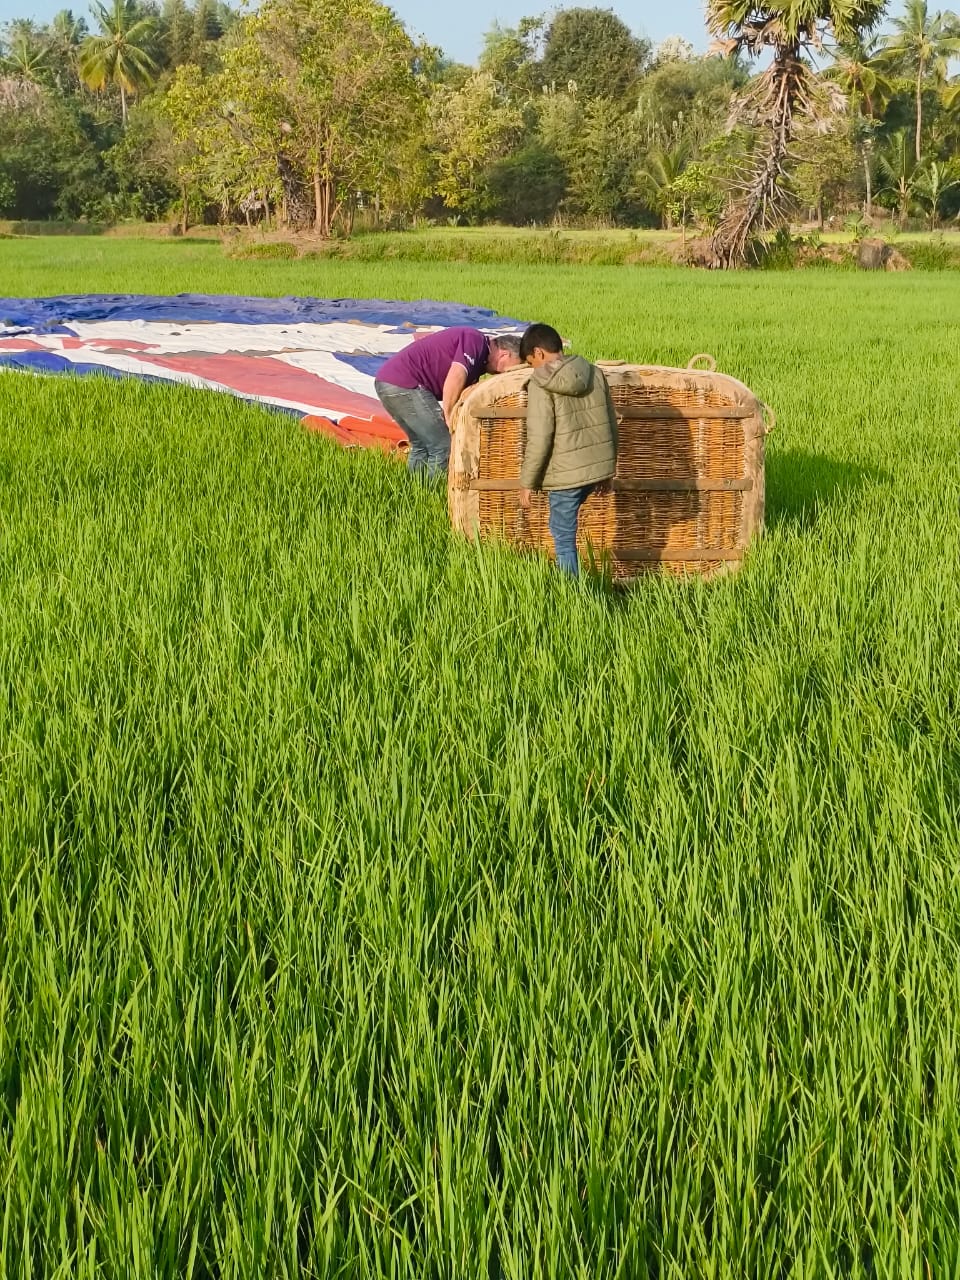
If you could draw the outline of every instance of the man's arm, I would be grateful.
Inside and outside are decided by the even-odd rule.
[[[544,477],[553,448],[555,432],[555,417],[552,397],[532,378],[528,386],[527,429],[525,452],[520,477],[521,488],[525,490],[538,490]]]
[[[443,387],[442,404],[444,417],[449,428],[451,424],[452,412],[467,384],[468,372],[464,365],[454,362],[450,367],[445,379]]]

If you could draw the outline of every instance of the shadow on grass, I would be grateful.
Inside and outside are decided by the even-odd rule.
[[[802,532],[812,530],[826,511],[836,506],[849,507],[856,502],[858,495],[870,486],[888,483],[891,477],[884,469],[869,464],[854,462],[800,449],[788,449],[768,453],[766,460],[766,529],[789,528]],[[614,584],[599,576],[588,576],[588,590],[604,597],[617,608],[626,606],[643,578],[630,585]],[[722,576],[715,580],[721,582],[731,580]]]
[[[864,488],[890,479],[888,472],[870,464],[858,463],[800,449],[769,451],[766,460],[766,527],[792,526],[802,529],[812,528],[826,509],[836,504],[848,504]]]

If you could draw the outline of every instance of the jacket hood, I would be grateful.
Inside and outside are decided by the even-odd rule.
[[[592,389],[594,369],[592,365],[581,356],[565,357],[561,362],[542,366],[534,372],[533,377],[547,390],[555,394],[578,397],[586,394]]]

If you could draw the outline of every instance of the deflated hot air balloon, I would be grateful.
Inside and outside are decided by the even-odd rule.
[[[250,297],[184,294],[171,297],[128,295],[80,295],[30,299],[0,299],[0,368],[72,375],[95,374],[179,383],[224,392],[294,413],[307,424],[348,445],[399,449],[407,444],[402,430],[386,415],[374,391],[375,376],[386,359],[420,337],[443,328],[468,325],[491,335],[523,331],[523,324],[487,309],[442,302]]]

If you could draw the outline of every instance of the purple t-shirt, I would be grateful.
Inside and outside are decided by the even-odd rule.
[[[386,361],[377,374],[378,381],[409,390],[419,387],[427,388],[438,400],[442,400],[444,382],[453,363],[461,364],[467,371],[467,385],[473,385],[485,373],[489,357],[489,341],[481,332],[468,326],[445,329],[414,341]]]

